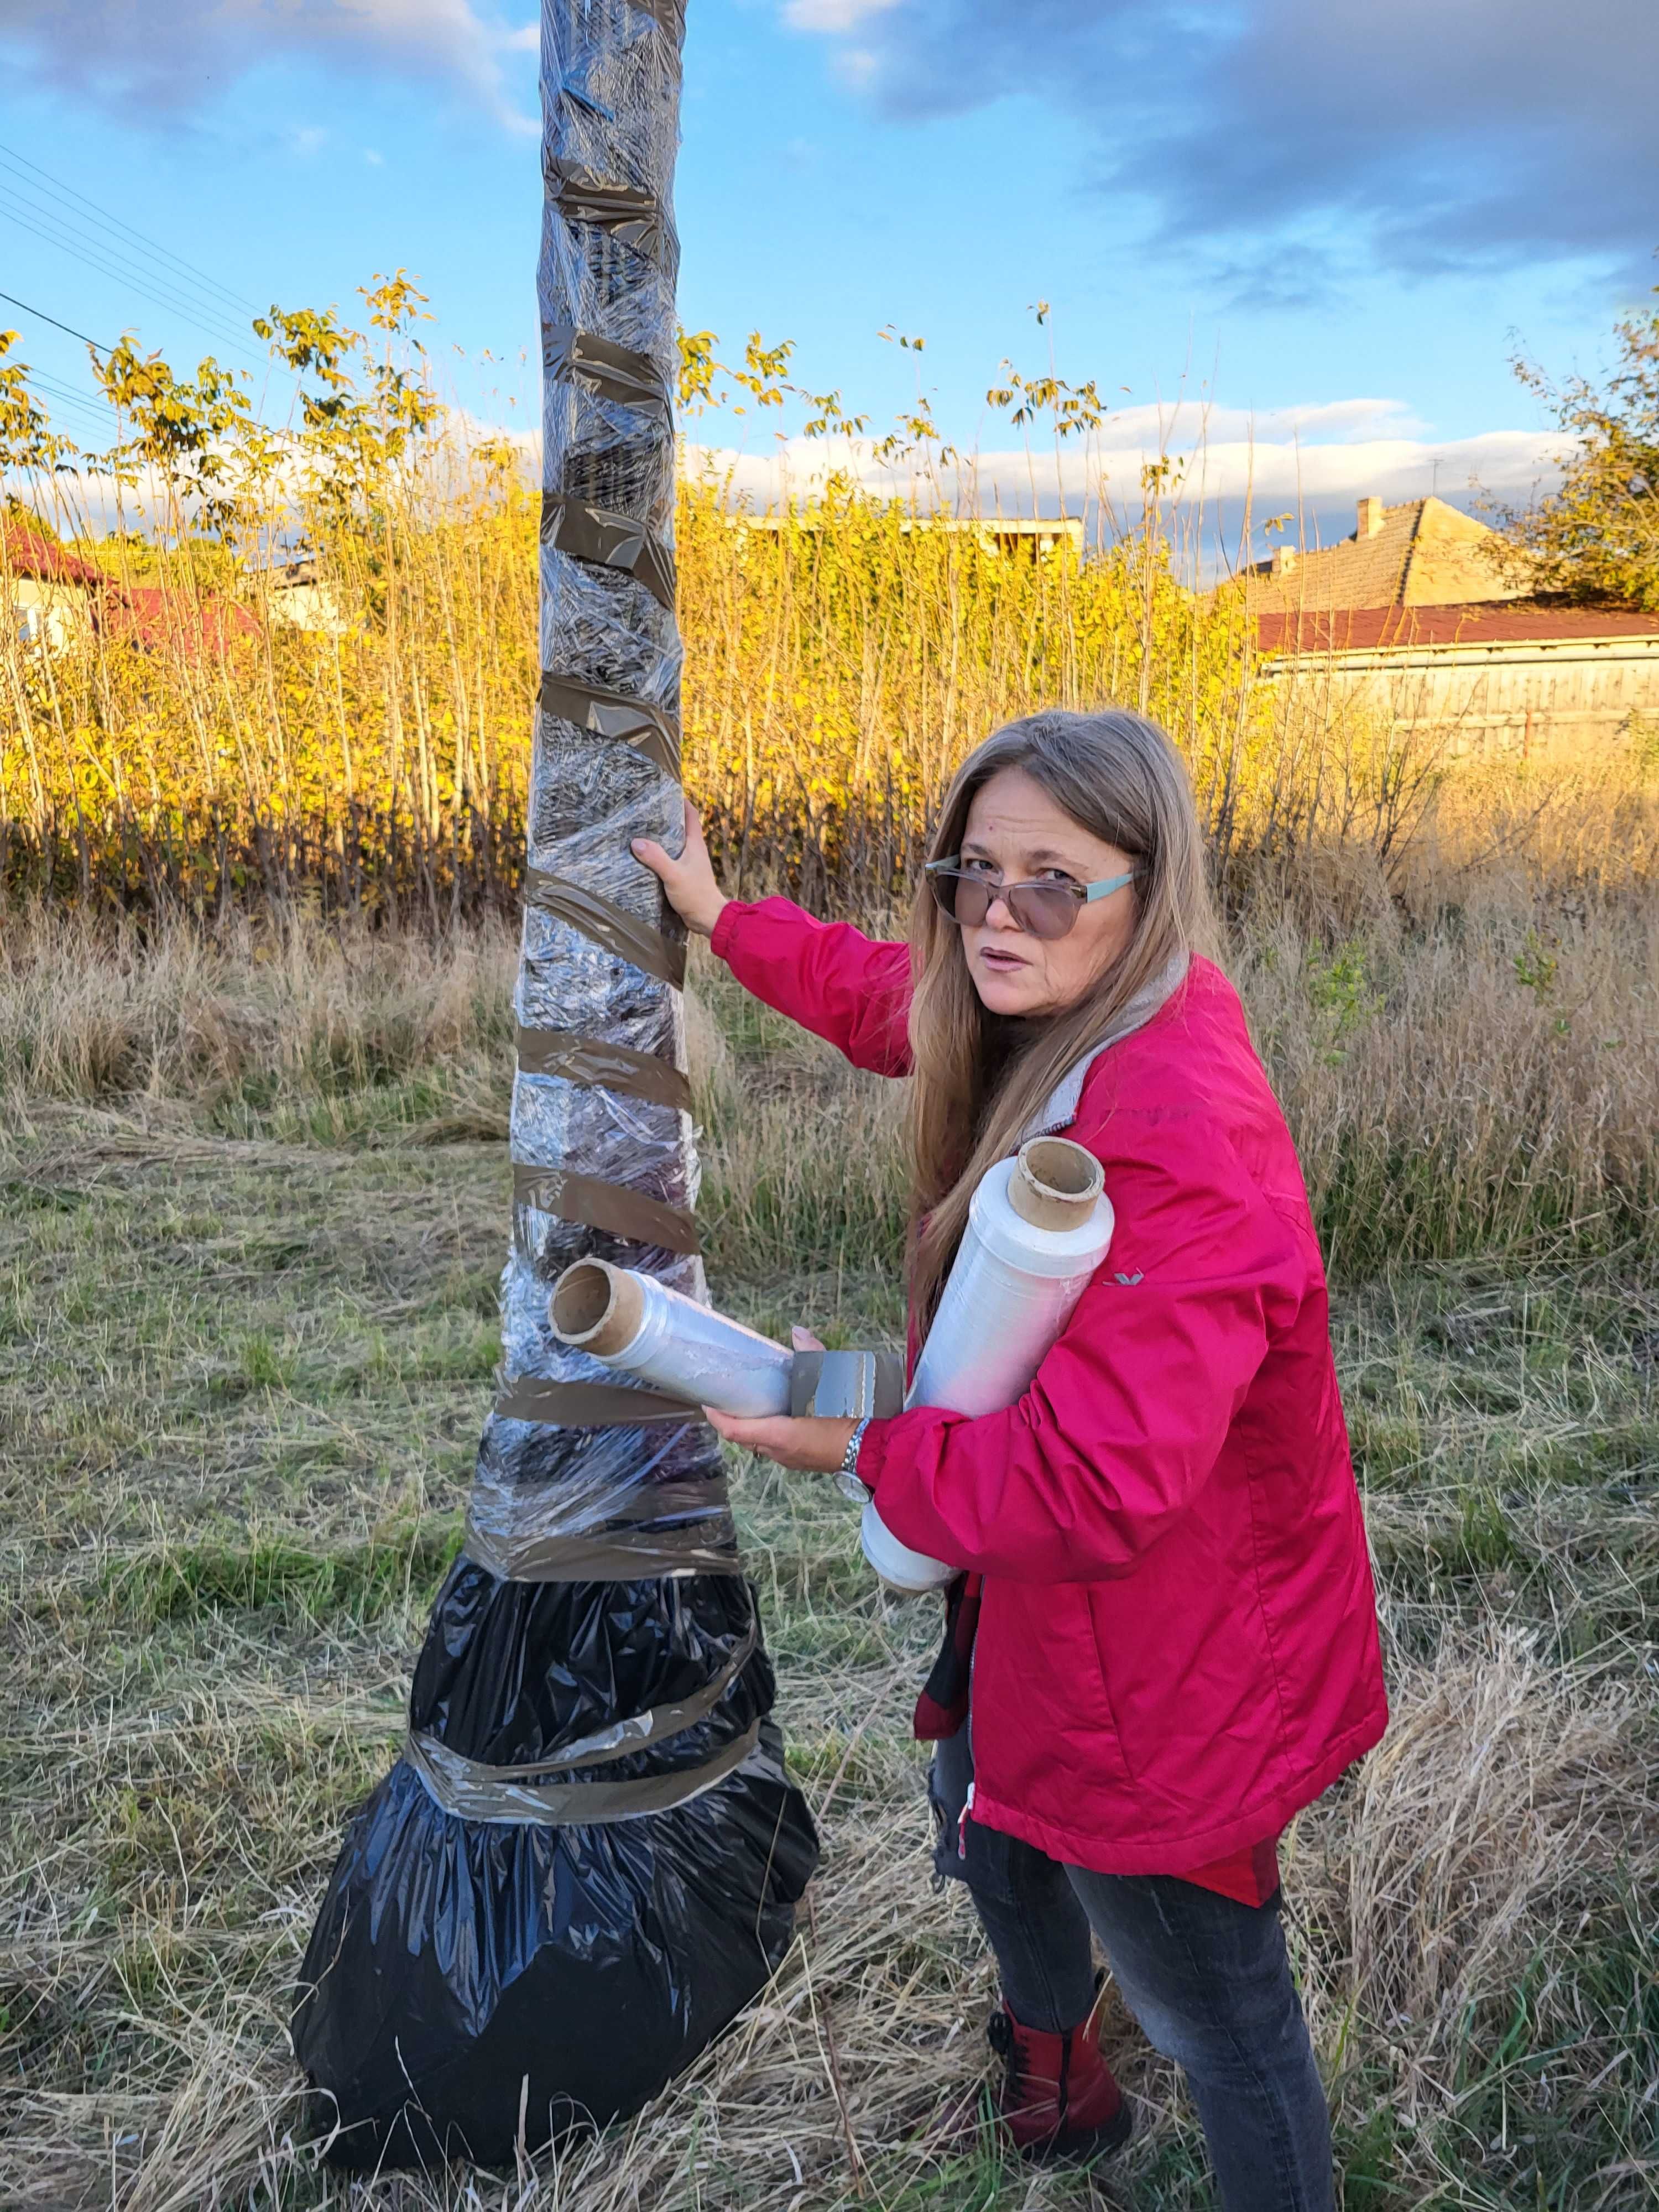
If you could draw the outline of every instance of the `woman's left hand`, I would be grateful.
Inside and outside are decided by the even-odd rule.
[[[734,1416],[705,1407],[704,1416],[724,1439],[744,1446],[793,1471],[827,1474],[838,1473],[856,1422],[848,1418],[777,1416],[748,1419]]]

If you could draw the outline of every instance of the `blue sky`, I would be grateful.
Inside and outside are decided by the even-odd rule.
[[[1507,364],[1516,343],[1557,372],[1598,367],[1614,313],[1644,300],[1659,240],[1659,10],[1648,0],[690,0],[679,193],[683,319],[737,346],[750,328],[796,341],[801,377],[884,422],[922,380],[947,436],[994,455],[1018,441],[983,405],[1002,359],[1041,369],[1050,342],[1030,311],[1045,299],[1061,374],[1096,379],[1120,412],[1104,442],[1115,483],[1131,482],[1162,407],[1185,397],[1174,441],[1188,442],[1206,404],[1212,484],[1234,493],[1247,465],[1268,504],[1302,489],[1328,536],[1362,490],[1468,497],[1470,474],[1511,497],[1538,479],[1551,441]],[[92,214],[51,201],[44,170],[251,307],[343,301],[376,270],[408,266],[432,295],[434,357],[454,398],[487,419],[534,419],[533,261],[538,212],[533,9],[517,0],[0,0],[0,289],[104,341],[131,326],[174,358],[230,349],[181,313],[180,278]],[[67,390],[88,386],[83,350],[34,315],[0,301],[28,359]],[[745,482],[769,487],[774,418],[700,424],[709,442],[749,444]],[[100,270],[43,236],[42,204],[99,240]],[[927,337],[920,358],[878,337],[884,326]],[[991,477],[1013,500],[1023,471],[992,462]],[[209,321],[240,314],[216,293]]]

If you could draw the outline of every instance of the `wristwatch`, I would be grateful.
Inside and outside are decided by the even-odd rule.
[[[859,1455],[865,1434],[874,1416],[866,1415],[857,1422],[849,1437],[841,1465],[836,1473],[837,1482],[844,1494],[854,1502],[860,1502],[869,1496],[868,1489],[859,1479],[856,1472]]]

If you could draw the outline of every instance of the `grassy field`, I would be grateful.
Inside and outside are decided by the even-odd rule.
[[[505,1134],[514,945],[489,923],[443,942],[246,927],[138,937],[24,915],[0,951],[0,1513],[5,1578],[0,2204],[153,2212],[344,2204],[305,2144],[283,2027],[304,1938],[345,1816],[392,1757],[425,1612],[453,1547],[496,1352],[495,1286],[509,1210]],[[1395,1723],[1385,1747],[1288,1838],[1291,1940],[1337,2112],[1348,2212],[1431,2206],[1630,2212],[1659,2196],[1659,1298],[1654,1230],[1659,927],[1648,904],[1476,902],[1428,933],[1375,901],[1336,936],[1309,937],[1282,911],[1240,934],[1235,968],[1297,1132],[1338,1272],[1337,1346],[1379,1566]],[[743,1464],[734,1483],[795,1766],[824,1827],[826,1862],[784,1970],[740,2027],[635,2126],[518,2175],[387,2179],[351,2195],[364,2206],[693,2212],[694,2208],[1200,2206],[1207,2201],[1196,2128],[1169,2071],[1115,2014],[1107,2037],[1142,2122],[1134,2149],[1093,2182],[1001,2167],[977,2096],[993,1982],[964,1897],[930,1894],[921,1768],[905,1714],[935,1623],[929,1607],[884,1599],[859,1560],[852,1516],[827,1484]],[[704,962],[695,1024],[714,1285],[726,1307],[774,1331],[802,1316],[852,1341],[898,1330],[896,1099],[740,1000]]]

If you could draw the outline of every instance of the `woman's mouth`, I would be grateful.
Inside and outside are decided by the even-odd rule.
[[[1001,948],[988,947],[981,951],[980,957],[981,963],[994,972],[1011,973],[1029,964],[1024,956]]]

